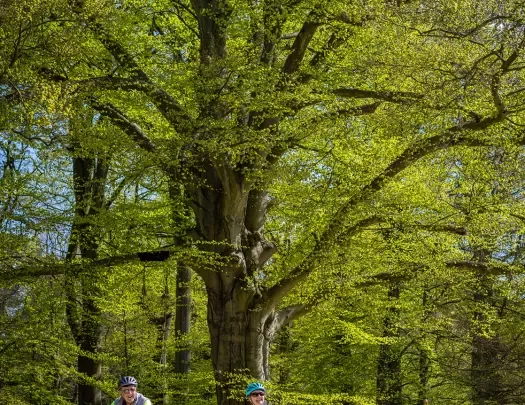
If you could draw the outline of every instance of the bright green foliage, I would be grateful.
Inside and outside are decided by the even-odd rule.
[[[241,387],[249,378],[268,379],[272,403],[395,404],[421,403],[426,398],[437,404],[518,403],[523,400],[523,268],[524,100],[522,3],[515,1],[276,1],[6,0],[0,18],[0,211],[0,397],[11,403],[73,403],[77,383],[100,387],[104,402],[114,398],[116,377],[131,373],[139,379],[142,391],[160,404],[164,397],[199,404],[218,402],[236,404],[242,400]],[[167,336],[160,326],[175,310],[176,267],[182,263],[194,269],[191,332],[186,336]],[[100,327],[90,351],[81,351],[74,325],[91,320]],[[192,372],[186,377],[172,372],[176,350],[192,348]],[[88,376],[75,370],[82,356],[101,366],[101,376]],[[71,161],[89,166],[89,190],[80,188]],[[170,252],[163,263],[138,261],[139,252]],[[97,178],[95,167],[108,169]],[[261,342],[272,343],[270,353]]]

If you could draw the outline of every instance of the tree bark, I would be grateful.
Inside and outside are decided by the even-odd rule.
[[[175,330],[175,337],[183,341],[184,347],[175,352],[174,367],[176,373],[181,374],[186,374],[190,372],[191,366],[191,349],[187,340],[191,325],[191,288],[190,284],[191,280],[191,269],[184,265],[180,264],[177,269],[176,305]]]
[[[424,343],[426,336],[420,336],[421,340],[418,345],[419,359],[419,377],[418,398],[417,405],[426,405],[427,401],[428,385],[430,374],[431,358],[430,360],[429,350]],[[428,292],[426,286],[423,291],[422,303],[424,316],[423,317],[423,322],[427,323],[432,312],[429,310],[428,299]]]
[[[85,287],[84,299],[82,305],[82,311],[83,315],[80,345],[81,353],[78,358],[78,371],[90,379],[94,379],[98,380],[101,376],[101,363],[92,357],[97,355],[99,350],[101,335],[100,310],[96,305],[93,299],[89,298],[91,293]],[[91,382],[87,381],[79,384],[78,401],[79,405],[100,405],[102,402],[102,397],[100,389],[95,386]]]
[[[189,399],[188,394],[188,379],[191,368],[191,343],[188,339],[191,327],[191,282],[192,272],[189,267],[179,262],[177,270],[176,285],[176,307],[175,326],[176,352],[173,360],[174,370],[178,377],[178,382],[175,395],[175,403],[188,403]]]
[[[218,405],[238,405],[244,402],[239,392],[242,387],[235,385],[236,376],[241,375],[263,380],[268,377],[265,371],[264,359],[269,354],[264,352],[264,335],[266,327],[265,323],[274,308],[265,297],[257,277],[258,272],[275,251],[275,247],[263,238],[263,228],[268,200],[266,193],[250,189],[245,182],[244,177],[227,164],[213,166],[211,162],[195,173],[201,178],[192,183],[204,185],[200,187],[187,186],[196,219],[197,243],[201,243],[201,250],[211,253],[219,259],[213,264],[196,266],[195,270],[204,280],[208,294],[207,313],[207,321],[211,339],[211,354],[217,385]],[[232,394],[238,398],[229,398]]]
[[[90,380],[98,380],[101,375],[101,365],[96,359],[99,349],[101,334],[101,313],[96,303],[96,299],[100,294],[97,275],[91,273],[78,275],[67,273],[65,279],[65,285],[68,298],[66,306],[67,320],[76,343],[80,350],[77,365],[78,371],[83,377],[77,388],[77,398],[79,405],[100,405],[102,401],[101,391]],[[98,243],[99,231],[92,221],[104,206],[104,190],[107,174],[107,167],[104,159],[96,159],[81,157],[74,157],[73,162],[74,191],[76,203],[74,220],[66,260],[71,262],[76,257],[94,260],[98,257]]]
[[[493,336],[489,336],[481,330],[481,326],[486,320],[486,315],[481,312],[475,312],[474,317],[474,327],[472,341],[471,369],[472,391],[472,401],[473,405],[486,405],[490,404],[499,405],[509,404],[505,395],[508,391],[504,385],[500,369],[504,367],[501,357],[505,351],[501,342],[497,334]],[[483,304],[494,305],[494,292],[490,281],[484,276],[479,276],[479,289],[474,294],[474,301]]]
[[[249,375],[247,360],[247,332],[249,321],[248,307],[249,299],[248,293],[241,289],[233,288],[218,281],[214,289],[208,287],[208,313],[207,318],[211,339],[211,351],[213,367],[215,371],[217,401],[218,405],[240,405],[244,402],[240,399],[228,398],[231,392],[235,390],[234,382],[239,375]],[[253,377],[258,378],[257,373]]]
[[[145,277],[143,282],[142,305],[148,314],[149,318],[149,322],[156,326],[157,332],[157,343],[155,352],[153,356],[153,361],[157,362],[161,365],[159,378],[163,384],[158,391],[149,396],[155,403],[161,400],[164,405],[169,403],[168,385],[166,381],[167,365],[167,349],[173,317],[171,298],[168,283],[168,276],[166,276],[165,283],[164,292],[160,298],[163,309],[161,316],[156,316],[148,307],[147,291],[145,281]],[[161,260],[163,257],[150,254],[141,254],[141,261],[154,261]],[[127,359],[127,348],[125,351]]]
[[[401,361],[401,357],[398,349],[392,343],[384,342],[380,346],[377,370],[376,389],[376,403],[379,405],[402,405],[402,400]],[[398,325],[397,327],[398,310],[395,304],[400,295],[400,286],[398,282],[390,285],[388,296],[392,303],[387,309],[387,312],[383,322],[383,332],[382,337],[387,338],[395,338],[399,336]]]

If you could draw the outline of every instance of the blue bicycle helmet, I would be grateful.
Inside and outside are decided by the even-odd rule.
[[[118,383],[118,389],[119,389],[124,386],[131,386],[129,385],[137,386],[137,381],[134,377],[130,376],[125,376],[121,377]]]
[[[248,385],[245,391],[245,393],[246,398],[247,398],[255,391],[261,391],[265,393],[266,395],[266,390],[264,386],[261,383],[257,382],[253,382],[249,384]]]

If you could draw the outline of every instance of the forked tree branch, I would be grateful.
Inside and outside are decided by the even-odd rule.
[[[155,84],[139,65],[135,59],[121,43],[114,38],[102,24],[93,17],[83,19],[89,30],[91,30],[101,43],[119,64],[134,80],[128,83],[134,83],[134,87],[128,87],[131,89],[136,89],[144,92],[167,120],[172,125],[174,129],[180,132],[190,126],[192,121],[190,115],[186,113],[180,104],[166,91]],[[92,80],[101,84],[110,85],[110,84],[124,86],[126,79],[107,78],[95,78]],[[84,2],[71,0],[73,12],[81,17],[84,6]]]
[[[359,203],[364,201],[376,192],[403,170],[425,156],[436,151],[459,145],[474,146],[488,146],[489,144],[469,137],[469,131],[479,131],[501,122],[505,119],[505,114],[499,113],[494,116],[453,126],[449,128],[442,133],[420,141],[409,147],[401,154],[377,176],[344,204],[333,217],[334,219],[327,227],[325,231],[318,239],[310,254],[285,277],[267,291],[265,299],[268,308],[275,308],[281,299],[293,288],[306,278],[315,268],[321,259],[323,254],[341,241],[343,235],[347,238],[349,233],[354,233],[371,221],[375,222],[378,218],[373,217],[362,220],[350,227],[345,226],[344,218],[348,218],[352,210]],[[525,142],[525,138],[520,141]]]
[[[273,310],[278,304],[281,299],[293,288],[305,279],[315,268],[322,258],[321,252],[326,252],[336,243],[340,240],[342,231],[344,228],[344,239],[347,239],[361,230],[377,223],[381,222],[381,218],[374,216],[363,219],[349,227],[345,227],[343,217],[336,215],[334,217],[339,225],[338,233],[333,233],[329,234],[326,230],[317,240],[315,246],[310,253],[300,264],[290,271],[288,275],[266,291],[263,298],[267,310]]]

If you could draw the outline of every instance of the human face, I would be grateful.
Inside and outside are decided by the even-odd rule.
[[[135,400],[136,396],[136,387],[131,385],[127,385],[129,386],[125,386],[121,387],[119,391],[123,399],[125,400],[126,404],[130,404]]]
[[[257,405],[261,405],[264,404],[265,396],[264,392],[260,391],[255,391],[250,394],[250,400],[251,404]]]

